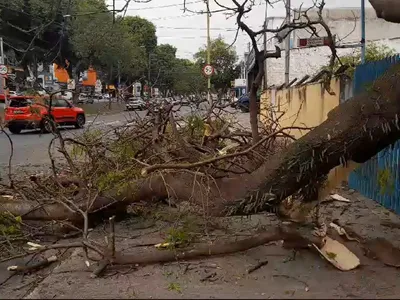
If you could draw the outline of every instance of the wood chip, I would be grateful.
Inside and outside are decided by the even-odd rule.
[[[313,244],[314,248],[329,262],[338,269],[343,271],[347,271],[352,270],[356,268],[360,265],[360,261],[358,257],[346,247],[342,244],[335,240],[328,237],[324,237],[324,244],[322,248],[318,248],[315,244]]]
[[[338,194],[335,194],[331,195],[331,198],[336,201],[344,202],[348,203],[352,202],[348,199],[343,197]]]

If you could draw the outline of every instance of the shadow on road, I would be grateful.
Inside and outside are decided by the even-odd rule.
[[[18,134],[13,134],[8,131],[8,134],[11,136],[22,136],[41,135],[48,135],[52,133],[50,133],[41,131],[40,129],[27,129]],[[58,128],[60,132],[71,131],[80,130],[74,127],[61,127],[59,128]]]

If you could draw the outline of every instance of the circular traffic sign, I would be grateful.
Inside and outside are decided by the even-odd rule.
[[[204,66],[202,70],[203,74],[208,77],[212,76],[214,73],[214,67],[208,64]]]
[[[0,65],[0,75],[6,75],[8,73],[8,69],[6,65]]]

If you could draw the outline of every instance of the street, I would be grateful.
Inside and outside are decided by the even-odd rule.
[[[49,163],[48,147],[54,135],[50,134],[41,134],[40,131],[29,130],[25,131],[18,135],[12,134],[7,130],[12,141],[14,150],[13,153],[12,164],[14,168],[26,167],[34,169],[36,165],[39,169],[41,165]],[[100,114],[96,116],[88,116],[85,129],[74,129],[73,127],[63,128],[61,133],[65,136],[71,136],[78,135],[89,128],[100,128],[120,126],[139,116],[144,117],[147,111],[139,111],[131,112],[125,111],[120,113],[110,114]],[[4,133],[0,132],[0,176],[4,173],[9,162],[10,153],[10,144],[8,138]],[[249,121],[249,114],[239,112],[232,110],[239,123],[246,127]],[[191,112],[190,107],[182,107],[177,114],[179,116],[188,116]]]
[[[12,134],[7,130],[11,139],[12,139],[14,150],[12,162],[14,166],[23,165],[38,165],[49,162],[48,147],[50,142],[54,136],[51,134],[41,134],[40,131],[29,130],[25,131],[18,135]],[[129,112],[117,113],[119,114],[91,116],[87,117],[87,122],[84,129],[76,129],[69,127],[65,129],[62,129],[62,135],[69,136],[78,135],[88,128],[114,126],[120,125],[135,116],[135,113]],[[0,168],[2,168],[8,164],[10,153],[10,144],[8,138],[4,133],[0,133]],[[145,112],[137,112],[140,116],[144,116]]]

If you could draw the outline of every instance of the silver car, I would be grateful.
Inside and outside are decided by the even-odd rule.
[[[146,104],[144,100],[140,97],[133,97],[129,98],[127,103],[126,104],[126,108],[128,111],[131,110],[137,110],[135,109],[143,110],[146,108]]]

